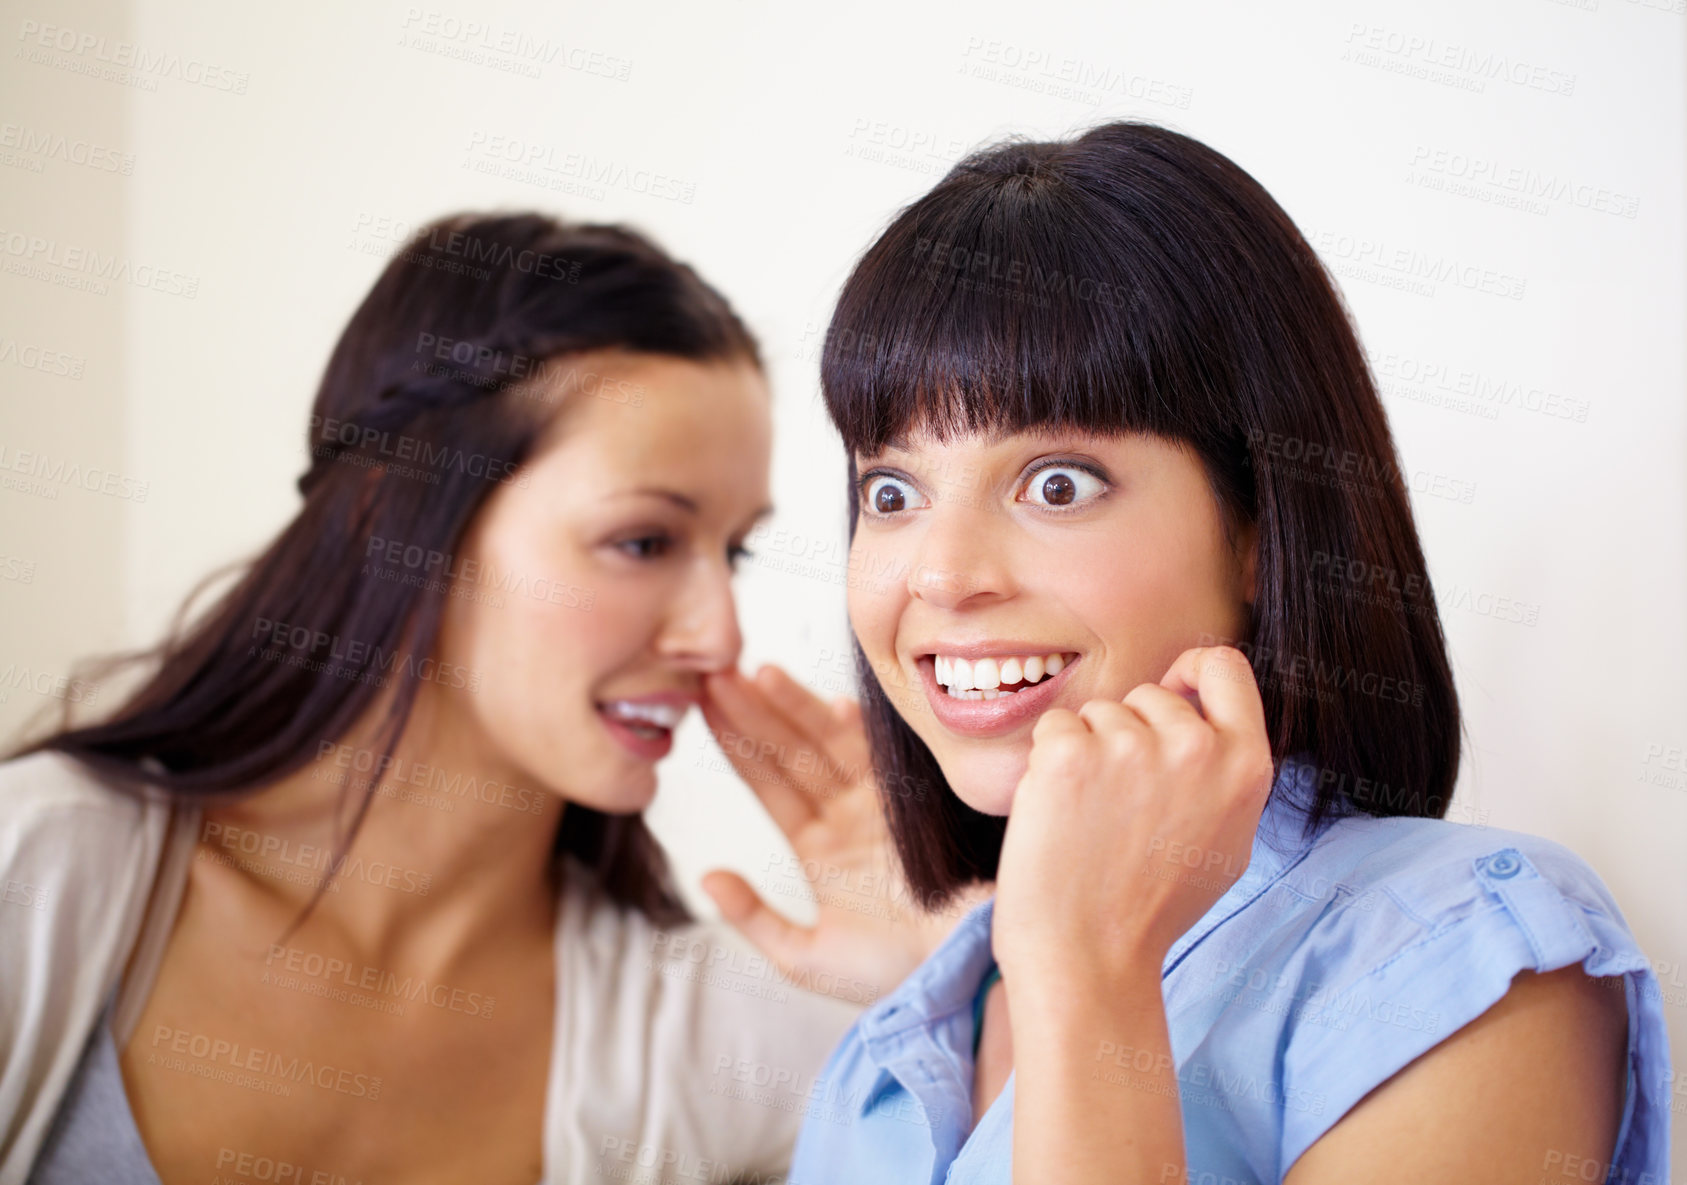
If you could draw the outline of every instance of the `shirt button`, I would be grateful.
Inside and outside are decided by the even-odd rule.
[[[1490,858],[1487,870],[1490,876],[1500,879],[1508,879],[1515,876],[1521,868],[1521,864],[1517,856],[1508,851],[1503,851]]]

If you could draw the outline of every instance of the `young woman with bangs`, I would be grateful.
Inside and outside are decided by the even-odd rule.
[[[1450,665],[1396,450],[1359,342],[1332,281],[1282,208],[1236,163],[1185,135],[1126,121],[1056,142],[1012,141],[974,153],[895,217],[844,283],[822,356],[823,396],[848,451],[851,566],[909,568],[906,585],[848,594],[868,733],[881,784],[926,780],[950,793],[885,801],[904,869],[914,892],[938,903],[968,883],[995,881],[995,890],[902,986],[859,1016],[822,1074],[851,1121],[805,1123],[792,1172],[803,1185],[888,1181],[1345,1185],[1667,1179],[1670,1066],[1659,987],[1612,896],[1590,866],[1560,843],[1447,819],[1460,753],[1460,717]]]

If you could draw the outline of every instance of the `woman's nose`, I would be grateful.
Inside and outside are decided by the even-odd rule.
[[[1005,549],[1000,526],[988,516],[962,508],[948,508],[933,512],[919,540],[917,559],[909,570],[908,594],[938,608],[955,609],[975,600],[1007,595],[1012,583],[1004,558]]]
[[[693,669],[708,671],[730,669],[735,666],[742,649],[742,639],[731,582],[732,571],[726,565],[699,564],[697,572],[681,589],[663,635],[661,648],[665,656]]]

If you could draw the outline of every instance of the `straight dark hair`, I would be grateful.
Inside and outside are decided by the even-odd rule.
[[[917,427],[944,439],[963,433],[1070,427],[1105,434],[1143,433],[1185,444],[1199,456],[1232,544],[1243,526],[1258,527],[1257,594],[1245,638],[1191,638],[1190,645],[1232,644],[1248,655],[1261,690],[1275,767],[1295,758],[1294,788],[1308,834],[1335,813],[1444,817],[1458,769],[1461,723],[1446,647],[1394,442],[1351,318],[1328,274],[1283,209],[1236,163],[1192,138],[1153,124],[1111,122],[1064,141],[1008,140],[970,153],[929,192],[900,211],[846,279],[824,342],[820,373],[826,404],[849,452],[849,532],[852,540],[860,514],[856,455],[871,455]],[[952,793],[929,749],[896,712],[857,641],[855,654],[873,759],[901,860],[914,894],[941,905],[964,883],[994,879],[1005,820],[975,812]]]
[[[185,600],[166,639],[155,648],[110,656],[91,665],[91,681],[143,662],[152,668],[138,688],[100,722],[72,726],[69,700],[58,729],[7,756],[55,749],[126,791],[200,801],[248,795],[302,767],[361,718],[389,677],[398,680],[377,732],[384,750],[372,769],[385,770],[409,718],[428,661],[392,664],[393,655],[432,656],[447,595],[446,581],[382,580],[365,560],[372,539],[398,539],[424,552],[451,556],[489,493],[518,470],[561,397],[545,385],[552,366],[584,351],[616,349],[701,361],[762,363],[752,336],[717,292],[645,237],[620,225],[566,223],[537,213],[460,213],[423,226],[391,259],[342,332],[317,390],[306,436],[311,462],[297,483],[305,501],[291,521],[194,625],[184,625],[189,605],[220,572],[207,577]],[[665,925],[688,919],[661,849],[639,815],[612,815],[569,803],[557,832],[554,855],[577,857],[608,897]],[[292,930],[305,919],[341,867],[381,779],[371,778],[345,837]],[[310,642],[281,663],[263,658],[265,622],[311,631]],[[335,639],[355,641],[334,677],[310,669]]]

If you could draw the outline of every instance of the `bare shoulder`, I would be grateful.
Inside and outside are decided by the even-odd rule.
[[[1577,963],[1547,973],[1521,972],[1494,1005],[1376,1087],[1298,1158],[1284,1178],[1285,1185],[1334,1185],[1360,1179],[1381,1185],[1407,1181],[1538,1182],[1555,1165],[1611,1162],[1624,1104],[1628,1018],[1622,977],[1590,978]]]

